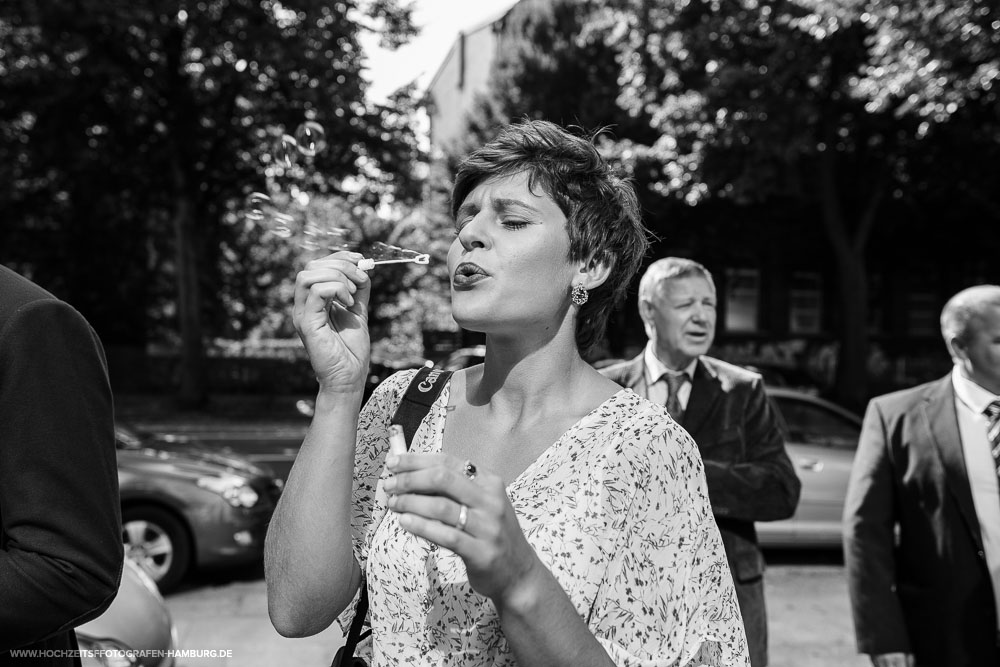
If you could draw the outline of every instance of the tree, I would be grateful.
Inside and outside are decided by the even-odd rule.
[[[469,116],[469,134],[467,148],[477,146],[493,137],[501,125],[524,117],[549,120],[564,125],[574,125],[590,131],[605,127],[617,138],[630,137],[650,141],[654,138],[646,117],[633,117],[619,107],[616,100],[620,92],[617,49],[585,30],[589,16],[602,4],[593,0],[521,0],[503,19],[486,94],[478,97]]]
[[[984,164],[976,156],[996,155],[998,128],[996,84],[1000,71],[1000,7],[987,0],[844,1],[834,0],[617,0],[589,25],[608,45],[619,45],[624,85],[619,103],[634,115],[648,115],[660,139],[642,149],[660,165],[660,190],[693,206],[713,197],[743,203],[780,202],[797,208],[803,219],[820,218],[838,269],[841,321],[836,393],[843,402],[860,406],[866,398],[867,319],[866,247],[883,214],[888,199],[917,210],[927,202],[929,152],[955,157],[944,137],[969,137],[969,120],[985,123],[974,134],[987,140],[964,158],[967,163]],[[995,168],[988,171],[992,181],[966,171],[945,181],[981,197],[983,211],[995,210]]]
[[[364,57],[357,39],[361,30],[378,30],[386,44],[397,45],[413,34],[409,8],[394,0],[285,0],[223,0],[122,3],[111,0],[11,0],[0,7],[0,173],[11,186],[0,195],[8,226],[0,240],[8,262],[23,264],[62,287],[92,320],[106,342],[143,341],[147,312],[159,308],[171,318],[181,349],[180,400],[195,405],[206,393],[201,360],[207,331],[220,331],[228,304],[220,287],[252,260],[252,235],[241,234],[244,197],[268,184],[326,194],[342,194],[344,182],[363,185],[361,197],[371,206],[414,198],[413,163],[420,155],[409,121],[395,106],[370,104],[365,100]],[[329,149],[294,165],[281,163],[277,142],[307,119],[325,128]],[[174,276],[175,294],[164,293],[159,270]]]

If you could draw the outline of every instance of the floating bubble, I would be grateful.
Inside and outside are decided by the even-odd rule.
[[[271,199],[268,195],[258,192],[253,192],[248,196],[245,207],[246,209],[246,219],[256,222],[263,221],[267,216],[267,212],[271,204]]]
[[[306,250],[321,250],[332,252],[343,250],[349,250],[356,246],[351,229],[327,227],[314,223],[308,223],[303,230],[303,239],[299,246]]]
[[[294,218],[290,215],[278,212],[273,212],[272,217],[273,224],[270,229],[271,233],[280,238],[285,239],[291,238],[293,234],[292,224],[294,223]]]
[[[368,271],[378,265],[386,264],[411,263],[425,265],[429,263],[429,254],[402,248],[377,241],[372,247],[367,257],[359,261],[358,268]]]
[[[276,140],[273,150],[275,162],[287,169],[292,167],[297,160],[298,144],[295,138],[287,134],[284,134]]]
[[[294,136],[299,152],[308,157],[313,157],[318,153],[324,150],[326,146],[325,130],[319,123],[310,120],[302,123],[297,129]]]

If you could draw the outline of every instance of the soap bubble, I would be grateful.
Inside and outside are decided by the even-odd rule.
[[[298,144],[295,138],[287,134],[283,134],[276,141],[273,148],[273,155],[276,163],[287,169],[291,168],[297,160]]]
[[[318,251],[335,252],[341,250],[349,250],[355,248],[358,244],[354,239],[351,229],[330,227],[311,222],[303,228],[303,237],[298,247],[311,251]]]
[[[297,129],[294,136],[299,152],[308,157],[313,157],[318,153],[325,149],[326,145],[325,131],[321,125],[314,121],[304,121]]]
[[[396,260],[410,261],[419,263],[422,258],[427,257],[426,254],[381,242],[376,242],[372,246],[367,256],[379,263],[385,263],[389,261]]]
[[[248,196],[245,207],[246,209],[246,218],[251,221],[256,222],[261,222],[267,217],[271,206],[271,199],[268,195],[258,192],[253,192]]]
[[[272,215],[272,222],[269,231],[276,236],[283,239],[290,239],[293,235],[293,231],[292,226],[294,222],[294,217],[287,214],[275,211]]]

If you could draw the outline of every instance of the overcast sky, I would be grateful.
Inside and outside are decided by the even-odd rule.
[[[420,33],[410,43],[394,52],[377,49],[374,40],[363,40],[362,44],[368,54],[368,77],[371,83],[369,94],[372,100],[382,101],[394,90],[414,80],[419,80],[421,90],[428,85],[460,32],[474,28],[489,20],[496,18],[515,4],[518,0],[412,0],[409,4],[414,7],[413,20]]]

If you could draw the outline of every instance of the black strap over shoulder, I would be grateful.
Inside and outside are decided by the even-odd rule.
[[[417,429],[446,384],[452,372],[424,366],[413,377],[405,393],[390,422],[402,426],[408,450]],[[355,664],[365,664],[353,656],[358,643],[371,634],[371,630],[362,631],[368,608],[368,599],[366,581],[362,579],[359,600],[345,644],[336,654],[331,667],[349,667]]]
[[[417,373],[411,381],[400,403],[391,420],[392,424],[402,425],[408,448],[417,429],[446,384],[452,372],[424,366]]]

